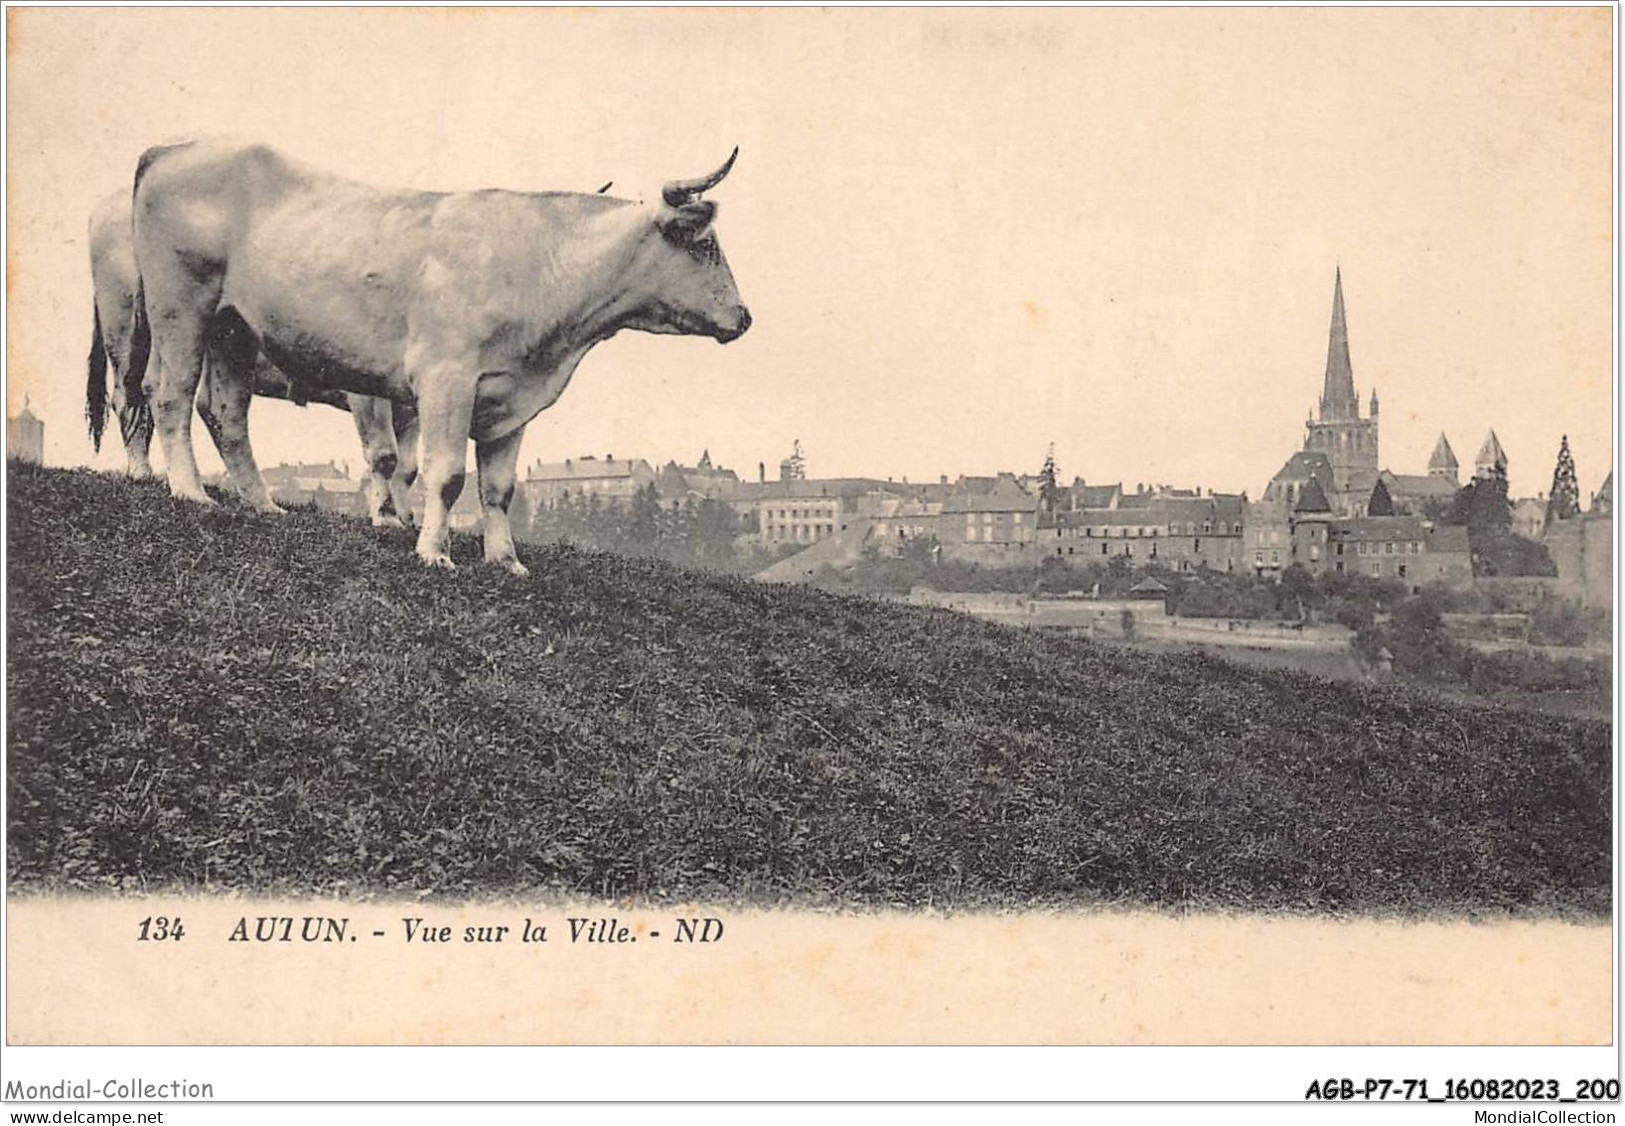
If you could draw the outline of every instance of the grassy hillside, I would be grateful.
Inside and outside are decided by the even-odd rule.
[[[410,554],[410,535],[303,510],[279,520],[173,503],[159,484],[15,465],[9,467],[9,865],[13,888],[231,887],[358,894],[547,893],[960,908],[1055,903],[1386,911],[1607,912],[1610,892],[1610,733],[1607,724],[1460,705],[1405,691],[1018,632],[952,614],[707,575],[564,547],[527,549],[528,580],[479,567],[476,540],[455,540],[456,574],[424,570]]]

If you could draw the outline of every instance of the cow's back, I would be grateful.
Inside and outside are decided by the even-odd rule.
[[[156,151],[138,174],[135,197],[137,243],[144,271],[154,261],[175,263],[169,284],[203,289],[216,308],[232,307],[256,334],[270,359],[301,383],[324,384],[366,394],[404,394],[401,371],[412,288],[421,267],[436,193],[383,190],[306,167],[261,144],[214,138]]]

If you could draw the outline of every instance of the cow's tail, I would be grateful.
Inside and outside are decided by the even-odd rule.
[[[121,433],[127,447],[138,436],[150,435],[153,429],[153,416],[143,388],[144,378],[151,356],[151,332],[145,304],[143,282],[138,278],[131,309],[132,321],[129,357],[123,377],[124,386],[123,407],[120,414]]]
[[[98,310],[93,305],[93,326],[91,347],[88,360],[86,416],[89,432],[95,450],[99,452],[106,419],[107,407],[107,393],[106,374],[108,364]]]

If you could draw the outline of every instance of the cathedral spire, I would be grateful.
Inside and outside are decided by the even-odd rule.
[[[1323,393],[1320,402],[1320,415],[1323,420],[1354,419],[1359,418],[1359,404],[1353,381],[1340,269],[1339,265],[1336,275]]]

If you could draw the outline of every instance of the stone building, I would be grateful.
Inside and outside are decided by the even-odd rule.
[[[1523,497],[1512,503],[1512,530],[1516,535],[1539,543],[1545,531],[1548,506],[1544,493],[1532,497]]]
[[[1378,579],[1396,579],[1418,587],[1426,578],[1421,557],[1428,551],[1429,527],[1420,517],[1396,516],[1367,516],[1333,522],[1328,529],[1328,552],[1318,569],[1337,573],[1358,574]],[[1467,562],[1470,579],[1470,557]]]
[[[1614,545],[1612,510],[1612,473],[1610,473],[1598,493],[1593,496],[1588,511],[1567,519],[1555,519],[1545,528],[1544,543],[1558,571],[1559,589],[1567,596],[1577,599],[1583,607],[1612,610],[1612,564]]]
[[[837,478],[829,479],[783,478],[777,481],[738,483],[720,496],[744,519],[755,522],[760,540],[766,544],[812,544],[841,534],[854,519],[865,518],[864,509],[873,503],[874,495],[901,496],[905,490],[888,482],[864,478]]]
[[[43,464],[43,423],[31,410],[26,396],[22,412],[7,420],[7,457],[37,464]]]
[[[663,501],[692,498],[720,498],[731,492],[740,482],[739,475],[732,470],[713,465],[707,448],[694,466],[684,466],[670,460],[658,471],[656,485]]]
[[[1384,469],[1378,477],[1389,495],[1395,515],[1411,515],[1436,519],[1446,511],[1459,489],[1459,485],[1449,478],[1432,473],[1424,475],[1400,474]]]
[[[645,459],[617,459],[610,455],[600,459],[592,454],[558,463],[534,462],[519,487],[534,512],[556,508],[560,503],[596,497],[602,505],[620,507],[628,506],[637,493],[655,481],[657,474]]]
[[[1211,494],[1203,497],[1198,490],[1140,488],[1135,493],[1100,496],[1112,506],[1086,509],[1064,509],[1056,514],[1055,527],[1042,529],[1039,539],[1046,551],[1076,564],[1110,562],[1115,555],[1126,558],[1133,566],[1154,564],[1178,571],[1193,571],[1203,567],[1229,572],[1239,568],[1246,504],[1245,495]]]
[[[1267,496],[1262,500],[1248,504],[1245,511],[1242,562],[1244,567],[1260,577],[1277,577],[1292,561],[1291,528],[1291,510],[1285,498]]]
[[[1037,541],[1040,501],[1037,495],[1023,488],[1012,474],[1000,474],[985,491],[971,484],[947,498],[943,505],[941,517],[941,542],[945,545],[993,545],[1002,549],[1020,551]]]
[[[304,463],[274,466],[262,471],[262,477],[273,499],[282,505],[299,505],[312,504],[319,509],[355,516],[368,515],[368,505],[363,481],[350,475],[349,467],[331,460],[326,463]]]
[[[1310,482],[1315,481],[1328,503],[1332,504],[1332,495],[1335,491],[1335,470],[1329,457],[1321,451],[1300,451],[1293,454],[1266,486],[1263,496],[1264,501],[1284,505],[1283,514],[1291,511]]]
[[[895,552],[914,540],[942,540],[942,512],[945,501],[929,499],[926,495],[916,495],[907,497],[872,495],[859,501],[860,513],[874,517],[874,541]]]

